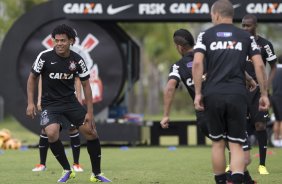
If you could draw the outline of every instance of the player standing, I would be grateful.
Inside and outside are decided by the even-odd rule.
[[[82,57],[76,53],[70,50],[70,46],[74,44],[76,36],[74,29],[64,24],[58,26],[53,30],[52,34],[55,44],[54,48],[46,50],[40,53],[34,63],[27,82],[27,88],[28,104],[26,114],[32,118],[36,115],[36,110],[33,97],[34,98],[36,79],[40,74],[42,77],[42,105],[41,120],[40,124],[47,134],[51,151],[64,170],[61,178],[57,181],[64,183],[69,179],[74,177],[74,173],[71,169],[61,141],[59,140],[60,122],[62,116],[68,119],[72,124],[76,126],[85,137],[87,141],[87,147],[92,167],[92,174],[90,178],[90,182],[109,182],[111,181],[102,175],[100,166],[101,162],[101,148],[93,117],[93,113],[92,94],[89,82],[89,71]],[[74,83],[75,75],[78,75],[81,81],[86,101],[87,111],[86,111],[76,98],[75,94]]]
[[[209,135],[212,141],[212,161],[213,171],[215,175],[215,181],[218,183],[226,183],[225,166],[226,166],[225,151],[225,140],[229,141],[228,142],[231,154],[231,162],[230,166],[232,172],[231,179],[233,183],[243,183],[244,177],[244,153],[242,146],[246,140],[245,130],[247,109],[247,96],[245,85],[245,68],[246,62],[245,60],[248,55],[253,61],[256,74],[261,91],[260,103],[259,106],[261,110],[267,110],[269,106],[269,102],[267,94],[265,67],[261,58],[260,51],[253,36],[246,32],[234,26],[233,21],[234,10],[231,3],[226,0],[218,0],[212,5],[211,12],[211,16],[214,26],[206,31],[199,34],[196,44],[194,48],[195,52],[193,66],[192,70],[195,87],[195,97],[194,104],[196,110],[205,111],[209,121],[207,122]],[[202,97],[202,78],[204,67],[204,58],[206,63],[207,77]]]
[[[266,125],[269,118],[268,111],[259,111],[258,107],[259,105],[260,92],[260,88],[258,88],[252,92],[247,92],[250,99],[250,105],[249,109],[250,113],[250,122],[255,128],[259,147],[260,163],[258,168],[258,172],[262,175],[269,174],[265,166],[267,147],[267,136]],[[251,35],[255,37],[256,42],[260,48],[262,57],[264,64],[269,63],[271,69],[268,78],[267,85],[269,89],[276,70],[276,64],[277,58],[274,51],[272,44],[267,40],[256,33],[257,22],[257,18],[253,15],[248,14],[243,17],[242,22],[242,26],[244,30],[248,31]],[[251,60],[248,60],[246,70],[257,82],[256,74]]]

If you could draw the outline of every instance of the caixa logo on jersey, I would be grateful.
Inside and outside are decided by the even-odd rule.
[[[102,81],[99,77],[99,72],[97,64],[94,62],[90,54],[91,51],[99,44],[99,40],[92,34],[90,33],[89,32],[80,44],[80,39],[81,38],[77,37],[76,38],[75,44],[70,49],[81,55],[84,60],[86,64],[86,66],[82,66],[81,65],[82,69],[88,67],[87,68],[90,72],[90,84],[92,92],[92,98],[93,96],[92,102],[94,103],[98,102],[102,100],[103,89],[103,85]],[[43,39],[42,44],[46,49],[52,48],[54,47],[54,43],[52,38],[50,34]],[[85,99],[83,91],[83,89],[81,89],[82,98],[83,102]],[[70,70],[73,68],[71,61],[69,66]]]

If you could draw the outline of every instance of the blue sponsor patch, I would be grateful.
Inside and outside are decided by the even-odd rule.
[[[187,65],[188,68],[192,68],[193,62],[191,61],[192,62],[188,62]]]
[[[217,32],[217,37],[231,37],[232,36],[232,32]]]

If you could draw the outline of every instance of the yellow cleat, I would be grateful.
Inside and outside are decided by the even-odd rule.
[[[264,175],[268,175],[269,173],[266,168],[265,166],[261,165],[259,165],[258,170],[259,174]]]
[[[226,172],[230,171],[230,165],[227,165],[225,171]]]

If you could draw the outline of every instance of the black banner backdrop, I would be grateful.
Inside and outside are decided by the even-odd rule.
[[[56,24],[64,22],[73,26],[77,29],[81,42],[89,34],[94,35],[100,43],[88,53],[93,60],[97,63],[100,71],[100,75],[104,85],[103,100],[95,106],[95,113],[115,102],[119,99],[124,87],[125,80],[137,81],[139,76],[139,47],[115,24],[122,21],[135,22],[210,22],[210,8],[214,0],[141,0],[137,1],[127,0],[120,1],[112,0],[54,0],[38,5],[17,20],[5,37],[0,53],[0,87],[0,94],[5,98],[5,110],[13,115],[27,128],[35,133],[39,133],[40,129],[38,119],[32,120],[28,119],[25,114],[26,104],[26,82],[31,65],[39,51],[45,49],[42,43]],[[259,22],[282,22],[282,0],[231,0],[235,9],[235,14],[234,21],[241,21],[241,19],[246,13],[255,14],[258,18]],[[132,63],[131,68],[128,65],[129,58]]]
[[[215,0],[137,0],[136,1],[128,0],[117,1],[111,0],[87,0],[83,1],[67,0],[62,0],[58,1],[55,1],[55,5],[59,13],[68,18],[75,19],[87,19],[107,21],[160,21],[178,21],[201,22],[210,21],[210,9]],[[231,0],[232,3],[235,10],[235,14],[234,21],[240,22],[243,16],[247,14],[255,14],[260,22],[277,21],[281,21],[282,5],[282,0]]]

